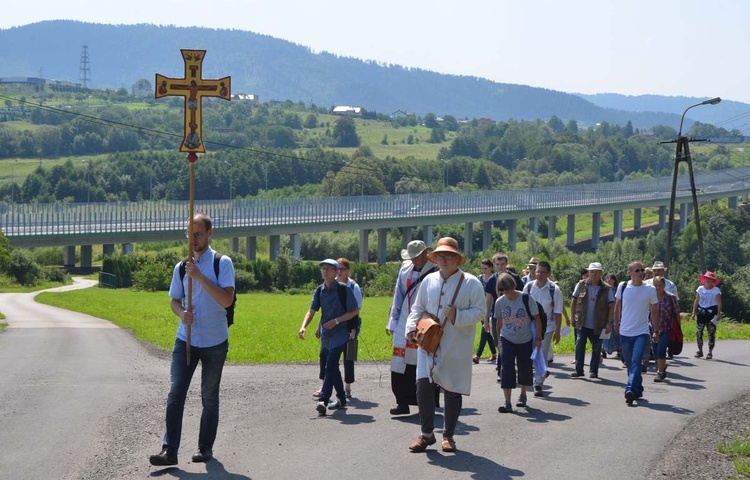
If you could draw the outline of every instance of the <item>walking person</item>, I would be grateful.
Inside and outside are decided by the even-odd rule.
[[[602,342],[602,351],[610,354],[614,353],[616,359],[618,359],[625,365],[622,359],[622,352],[620,342],[620,335],[618,329],[612,328],[610,332],[610,338]],[[613,293],[613,296],[619,283],[617,277],[614,273],[608,273],[605,278],[605,282]],[[603,352],[602,357],[606,358]]]
[[[591,358],[589,366],[589,377],[593,379],[598,378],[602,341],[601,332],[610,333],[612,325],[612,316],[615,299],[612,290],[601,279],[603,271],[601,263],[594,262],[589,265],[587,279],[578,283],[572,295],[571,310],[574,320],[577,333],[575,347],[575,372],[571,373],[571,377],[584,377],[584,360],[587,341],[591,343],[592,347]]]
[[[508,256],[505,253],[499,252],[492,256],[492,261],[496,271],[485,284],[485,290],[486,314],[490,324],[490,329],[498,352],[497,369],[498,373],[497,382],[500,383],[501,379],[501,363],[499,357],[502,353],[501,342],[500,344],[498,329],[498,319],[494,316],[495,308],[495,303],[498,297],[497,288],[497,283],[499,278],[502,274],[506,273],[512,277],[516,283],[516,289],[520,291],[524,285],[522,279],[515,273],[508,270],[509,262]]]
[[[476,327],[485,313],[484,294],[480,281],[473,275],[463,272],[460,268],[466,261],[455,239],[445,236],[439,240],[435,249],[428,256],[430,261],[438,265],[440,271],[428,275],[422,283],[408,318],[406,329],[407,341],[414,342],[418,321],[424,317],[433,316],[442,325],[443,334],[436,352],[432,355],[419,346],[417,357],[417,395],[421,429],[421,433],[409,447],[412,452],[423,452],[437,440],[434,434],[435,402],[435,385],[439,385],[444,392],[444,427],[441,447],[444,452],[455,452],[456,446],[454,435],[462,405],[462,396],[471,394],[471,356]]]
[[[344,387],[347,400],[351,398],[351,384],[355,382],[354,362],[357,355],[358,342],[357,341],[361,328],[361,315],[357,315],[356,317],[347,323],[349,332],[349,336],[344,353]],[[345,285],[351,289],[356,299],[358,308],[361,312],[363,296],[362,292],[356,281],[349,277],[351,266],[349,259],[342,257],[337,259],[339,265],[337,269],[337,281]]]
[[[662,382],[666,379],[667,357],[667,349],[669,345],[670,337],[670,332],[674,323],[679,321],[679,315],[680,315],[677,297],[666,290],[666,283],[663,277],[658,275],[653,278],[651,283],[655,287],[658,301],[659,319],[660,330],[654,328],[653,331],[658,333],[658,339],[655,344],[655,355],[657,367],[657,372],[653,382]],[[653,336],[657,339],[657,334]]]
[[[628,270],[630,281],[620,283],[615,294],[615,328],[619,328],[623,358],[627,366],[628,380],[625,389],[625,400],[628,405],[632,405],[635,400],[643,397],[643,390],[641,364],[641,359],[649,341],[649,314],[654,330],[658,332],[660,328],[659,312],[657,307],[658,301],[656,290],[652,285],[648,285],[643,282],[644,270],[642,263],[638,261],[629,263]]]
[[[695,355],[696,359],[703,357],[703,332],[706,328],[708,332],[708,346],[709,350],[705,358],[708,359],[713,359],[713,351],[715,344],[717,326],[721,319],[722,303],[722,299],[721,292],[717,285],[721,282],[712,271],[708,271],[699,276],[699,280],[702,285],[697,288],[696,293],[696,297],[693,304],[692,317],[697,323],[697,332],[696,337],[698,349]]]
[[[338,262],[332,259],[325,259],[319,263],[323,283],[316,288],[313,295],[310,307],[304,317],[298,336],[301,340],[305,339],[306,329],[320,308],[322,312],[320,321],[314,335],[321,340],[321,356],[326,359],[323,385],[316,409],[320,417],[326,415],[326,408],[333,410],[346,407],[347,401],[339,365],[339,361],[349,338],[349,331],[348,322],[358,316],[359,310],[353,291],[337,281],[336,277]],[[334,403],[329,403],[334,390],[338,399]]]
[[[498,298],[495,305],[495,316],[498,321],[498,329],[502,346],[500,359],[502,363],[501,372],[501,385],[505,403],[497,409],[501,413],[509,413],[513,411],[511,404],[511,394],[518,384],[522,386],[516,405],[518,407],[527,407],[527,388],[533,384],[533,372],[531,355],[535,346],[539,355],[542,345],[542,339],[541,334],[534,339],[531,325],[534,321],[536,332],[542,332],[542,323],[536,301],[529,296],[516,289],[516,281],[507,273],[499,277],[497,285]],[[522,296],[527,296],[528,310]]]
[[[427,256],[433,249],[420,240],[414,240],[408,244],[406,249],[401,250],[401,257],[404,261],[398,274],[395,287],[387,325],[385,330],[387,335],[392,335],[393,352],[391,362],[391,388],[397,404],[389,410],[391,415],[405,415],[410,413],[410,405],[417,405],[416,375],[417,369],[417,344],[406,340],[406,323],[419,286],[426,276],[438,270],[437,266],[428,260]]]
[[[150,463],[155,466],[168,466],[177,464],[182,431],[182,424],[185,402],[192,377],[199,363],[201,364],[201,390],[202,410],[197,452],[192,456],[192,462],[208,462],[213,456],[213,446],[217,434],[219,418],[219,394],[222,372],[228,350],[228,325],[226,308],[234,302],[234,269],[231,259],[225,255],[220,255],[217,272],[214,265],[217,254],[209,245],[213,234],[212,219],[202,212],[193,216],[192,238],[190,238],[191,261],[178,263],[174,268],[169,291],[171,310],[180,320],[172,353],[170,376],[170,388],[166,408],[166,432],[163,438],[161,453],[150,456]],[[188,310],[188,279],[192,280],[192,309]],[[187,345],[187,329],[191,329],[190,346]],[[188,347],[190,351],[190,364],[186,361]]]
[[[473,363],[478,364],[484,351],[485,345],[488,345],[491,353],[491,355],[488,359],[488,363],[496,363],[497,359],[495,342],[491,332],[491,323],[489,317],[485,317],[482,322],[479,345],[473,358]],[[489,259],[483,259],[480,264],[482,274],[477,278],[480,280],[483,289],[485,288],[487,283],[493,274],[493,262]]]
[[[559,344],[563,306],[563,297],[560,288],[553,282],[549,278],[551,274],[551,265],[545,261],[538,261],[535,268],[535,278],[525,285],[523,292],[529,294],[542,306],[548,319],[546,332],[543,333],[542,352],[546,361],[549,357],[553,342]],[[549,372],[540,373],[536,372],[534,380],[534,397],[543,397],[543,384]]]

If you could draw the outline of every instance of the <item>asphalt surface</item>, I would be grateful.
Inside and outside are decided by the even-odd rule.
[[[192,464],[189,458],[196,448],[200,409],[197,371],[186,406],[180,462],[176,469],[150,467],[147,457],[160,449],[169,371],[169,356],[141,343],[107,321],[35,303],[33,294],[0,294],[0,308],[10,324],[0,339],[0,479],[125,479],[158,478],[265,479],[352,477],[363,479],[400,478],[554,478],[559,479],[646,478],[672,439],[698,414],[749,391],[748,341],[718,340],[714,360],[694,359],[692,344],[671,364],[667,383],[653,383],[653,371],[645,375],[645,396],[634,406],[626,406],[623,396],[626,373],[617,360],[605,360],[597,380],[570,378],[572,356],[557,356],[542,399],[529,396],[529,407],[507,415],[496,412],[502,395],[491,364],[474,365],[472,396],[465,397],[456,435],[457,453],[444,453],[434,447],[421,454],[410,453],[407,448],[420,432],[417,414],[394,418],[387,413],[393,402],[387,362],[359,362],[350,406],[319,419],[311,393],[319,387],[317,364],[226,366],[223,379],[221,420],[214,452],[216,458],[206,464]],[[365,328],[360,341],[360,359],[367,359],[367,335],[381,335],[382,327]],[[437,416],[438,436],[442,425],[442,415]]]

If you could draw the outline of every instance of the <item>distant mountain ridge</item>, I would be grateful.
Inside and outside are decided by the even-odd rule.
[[[499,83],[475,77],[443,74],[395,65],[387,65],[324,53],[314,53],[309,48],[268,36],[246,31],[147,25],[108,25],[58,20],[0,30],[0,77],[38,76],[41,69],[45,78],[78,81],[82,45],[88,45],[92,88],[130,88],[138,79],[145,78],[153,83],[155,73],[177,77],[184,74],[180,48],[204,49],[208,51],[203,67],[204,78],[215,78],[232,75],[233,93],[250,93],[258,95],[261,100],[290,100],[326,106],[339,104],[354,105],[387,114],[400,110],[423,115],[430,112],[440,115],[450,114],[456,117],[531,120],[547,120],[554,115],[565,121],[576,120],[582,125],[593,125],[602,121],[623,125],[630,120],[634,127],[644,129],[656,125],[679,126],[681,111],[652,108],[661,97],[641,100],[636,109],[633,102],[608,96],[585,96],[520,85]],[[686,121],[686,129],[695,119],[705,122],[710,109],[695,109]],[[701,99],[674,97],[683,107]],[[750,105],[732,101],[748,111]],[[729,118],[725,111],[719,118]]]

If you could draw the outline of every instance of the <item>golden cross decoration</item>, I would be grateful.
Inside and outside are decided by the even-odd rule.
[[[179,152],[205,153],[205,148],[202,138],[202,121],[201,110],[203,97],[218,97],[230,101],[231,91],[231,80],[229,76],[214,80],[202,79],[202,63],[206,53],[206,50],[196,50],[180,49],[184,60],[185,73],[183,78],[169,78],[156,73],[155,82],[155,98],[160,98],[166,96],[183,96],[185,100],[184,119],[184,137]]]

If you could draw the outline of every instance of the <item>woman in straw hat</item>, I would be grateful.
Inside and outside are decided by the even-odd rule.
[[[439,271],[428,275],[420,286],[406,323],[406,336],[408,341],[414,341],[418,321],[425,316],[433,315],[443,327],[443,335],[435,354],[430,354],[420,347],[417,353],[417,398],[421,427],[421,433],[409,447],[412,452],[422,452],[437,441],[434,434],[435,400],[434,393],[435,385],[439,385],[444,392],[444,427],[441,447],[444,452],[455,452],[456,446],[453,436],[462,405],[462,395],[470,395],[472,372],[472,349],[477,324],[481,321],[486,311],[484,290],[479,280],[473,275],[463,272],[459,267],[467,261],[461,252],[455,239],[446,237],[439,240],[435,249],[427,255],[430,261],[438,265]]]
[[[721,292],[717,285],[721,282],[712,271],[708,271],[698,277],[701,284],[697,289],[692,311],[692,318],[696,319],[697,323],[697,333],[696,337],[698,349],[695,355],[696,358],[703,357],[703,330],[707,329],[709,338],[708,343],[709,351],[705,358],[712,359],[712,351],[715,345],[716,328],[721,318],[722,301]]]

